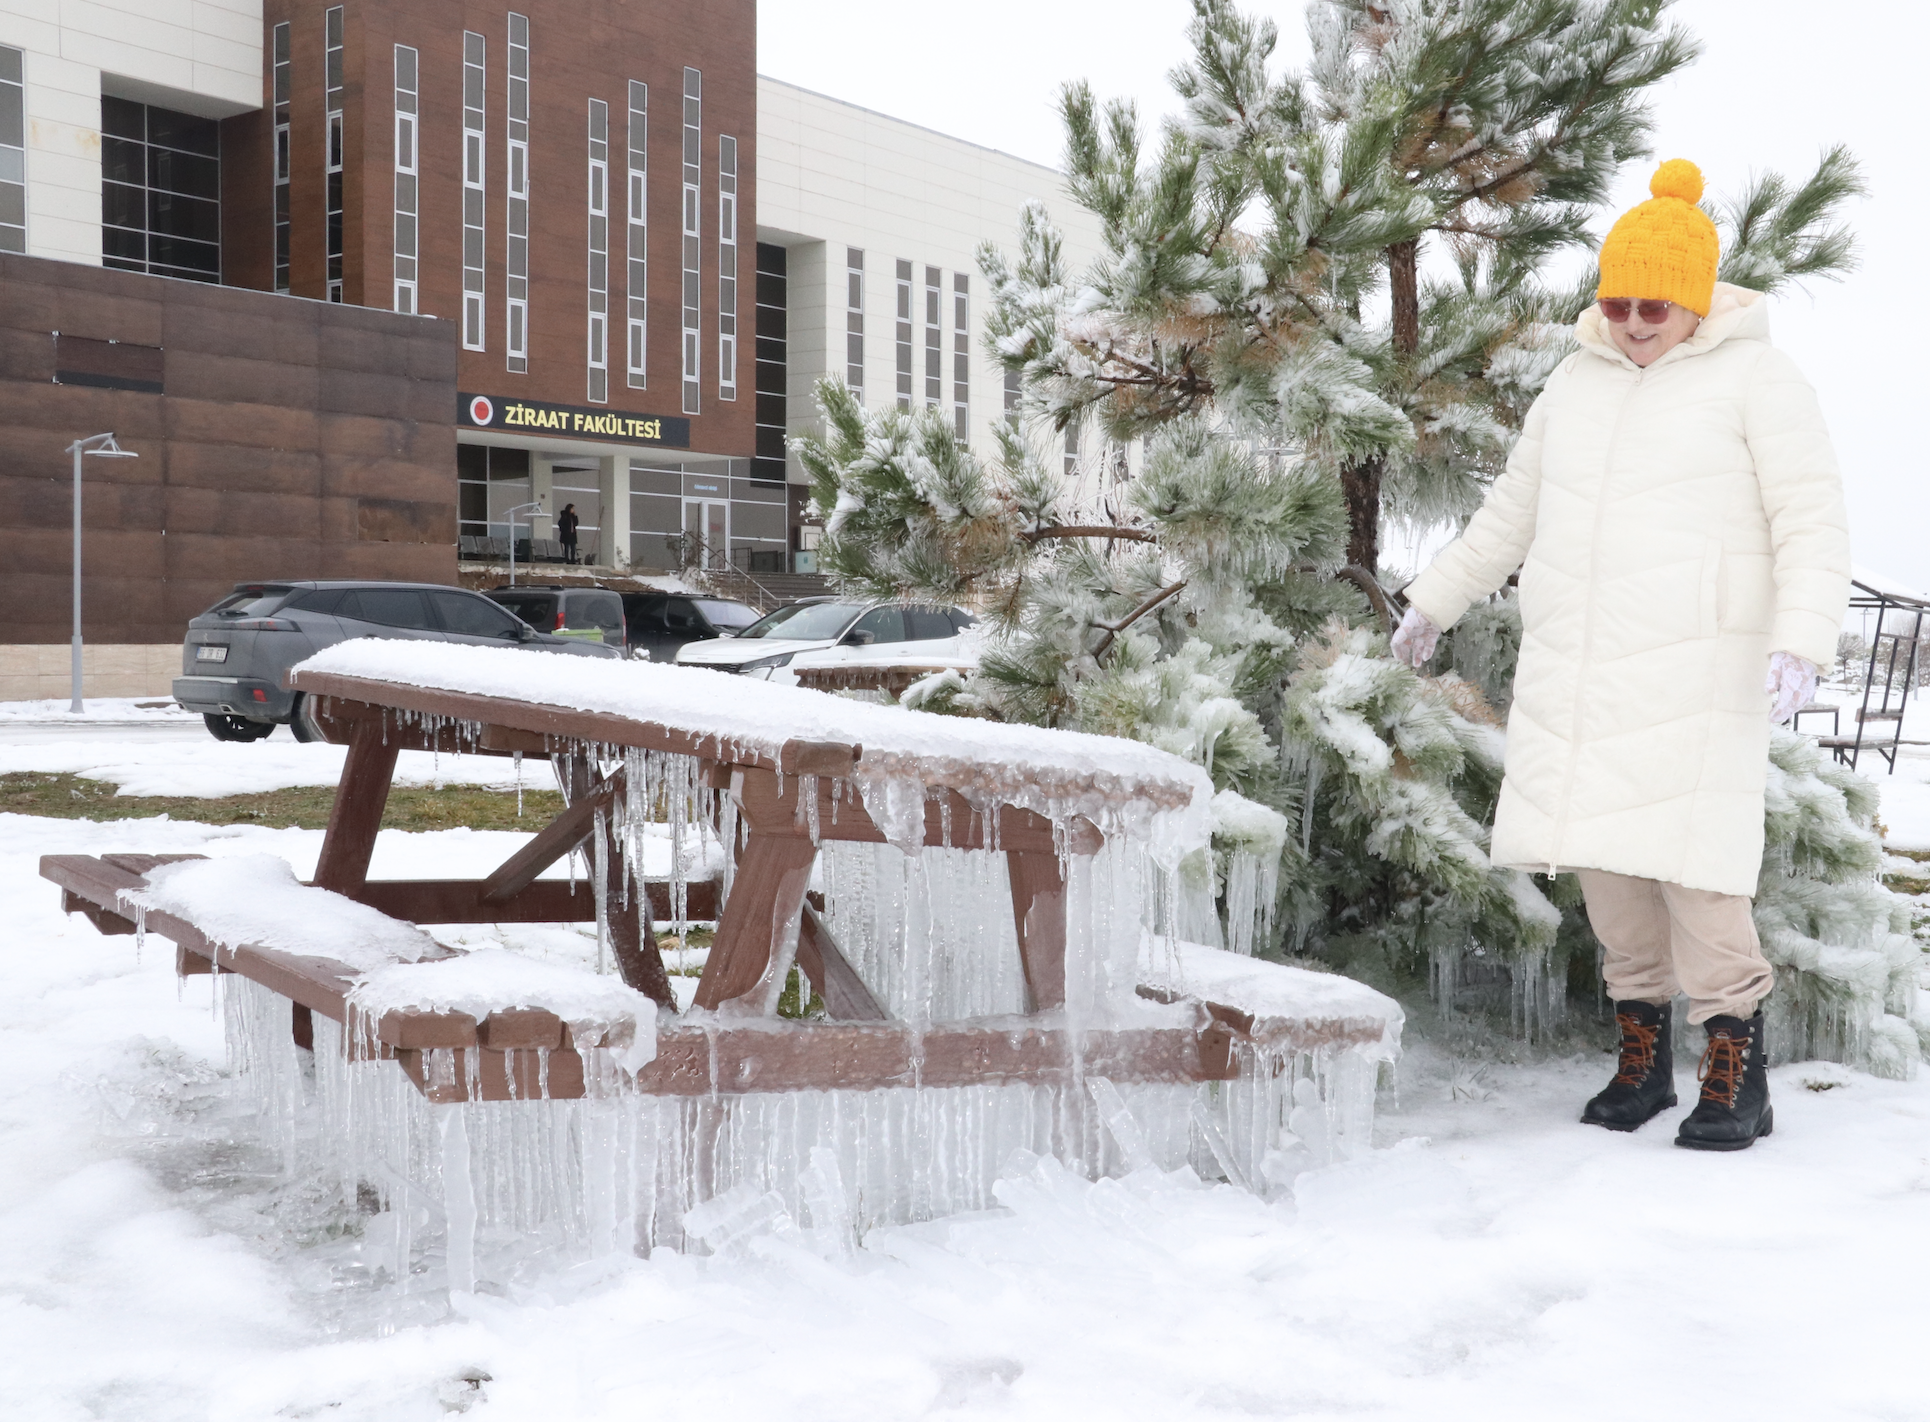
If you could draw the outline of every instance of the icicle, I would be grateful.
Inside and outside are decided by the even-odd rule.
[[[1217,1119],[1202,1100],[1195,1098],[1191,1107],[1191,1118],[1229,1183],[1243,1190],[1251,1190],[1247,1175],[1238,1163],[1236,1152]]]
[[[477,1205],[470,1167],[470,1151],[465,1110],[458,1106],[447,1110],[442,1121],[442,1168],[444,1213],[447,1224],[446,1252],[450,1293],[473,1293],[477,1283],[476,1256]]]
[[[597,949],[596,970],[600,976],[609,972],[609,905],[608,824],[605,810],[599,809],[594,812],[590,853],[593,895],[595,904]]]
[[[1103,1076],[1087,1077],[1086,1086],[1104,1122],[1120,1149],[1130,1172],[1151,1166],[1153,1162],[1144,1134],[1114,1082]]]
[[[519,820],[524,816],[524,806],[523,754],[520,750],[512,753],[517,801],[516,815]]]

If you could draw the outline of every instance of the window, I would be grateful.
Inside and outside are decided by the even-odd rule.
[[[1003,407],[1006,418],[1015,428],[1019,425],[1022,396],[1021,376],[1019,372],[1008,368],[1004,373]]]
[[[338,615],[374,624],[408,629],[427,630],[432,626],[428,606],[423,592],[411,589],[364,587],[348,592]]]
[[[1079,442],[1078,427],[1070,424],[1065,431],[1062,468],[1064,476],[1069,479],[1076,477],[1078,471],[1079,451]]]
[[[527,450],[464,444],[457,447],[459,535],[466,537],[506,539],[509,533],[508,510],[531,500],[530,456]],[[516,525],[519,540],[529,537],[529,522],[525,514],[517,516]],[[490,556],[507,557],[506,544]]]
[[[344,300],[345,121],[343,107],[344,85],[344,8],[338,5],[325,12],[325,133],[327,300],[338,303]]]
[[[681,346],[682,386],[681,410],[686,414],[698,414],[700,407],[700,316],[701,74],[697,69],[684,68],[682,178]]]
[[[864,266],[865,254],[861,249],[847,248],[847,384],[862,400],[864,391]]]
[[[945,639],[955,635],[955,630],[946,609],[935,607],[910,607],[904,610],[907,626],[907,640],[914,641]]]
[[[933,407],[941,401],[943,392],[942,319],[942,273],[938,267],[926,266],[925,271],[925,404]]]
[[[105,95],[102,100],[102,219],[103,265],[115,268],[213,282],[220,281],[219,131],[218,122]]]
[[[464,32],[464,45],[462,193],[463,207],[463,281],[462,342],[466,349],[485,350],[484,291],[485,247],[485,117],[486,41],[480,33]]]
[[[773,244],[757,243],[755,249],[756,273],[755,304],[755,442],[750,474],[753,479],[780,482],[785,479],[787,425],[787,249]]]
[[[868,645],[902,642],[906,640],[905,617],[902,609],[893,606],[875,608],[868,612],[852,626],[850,635],[862,640],[869,633]]]
[[[427,595],[438,613],[443,630],[459,635],[516,639],[520,632],[520,623],[487,598],[468,592],[450,590],[431,592]]]
[[[719,139],[719,314],[719,399],[735,400],[736,391],[738,245],[737,240],[737,194],[738,172],[737,140],[727,134]]]
[[[594,404],[608,401],[608,339],[609,295],[608,104],[592,98],[588,104],[588,355],[588,399]]]
[[[277,291],[289,291],[291,170],[289,111],[292,87],[291,25],[285,22],[273,26],[273,191],[275,244],[273,288]]]
[[[417,313],[418,210],[418,54],[414,48],[398,45],[395,49],[395,123],[394,310],[407,314]]]
[[[22,50],[0,47],[0,252],[25,252],[26,246],[24,159],[24,75]]]
[[[956,434],[961,441],[969,436],[969,387],[970,355],[969,278],[965,273],[955,273],[953,301],[954,350],[953,361],[953,398]]]
[[[909,411],[912,407],[913,385],[913,263],[901,259],[896,262],[896,374],[897,406],[900,411]]]
[[[529,224],[530,196],[528,154],[529,128],[529,22],[525,16],[511,12],[508,17],[507,221],[506,268],[506,369],[517,374],[528,370]]]
[[[629,84],[627,139],[628,167],[626,210],[628,236],[626,290],[627,383],[634,388],[646,387],[648,271],[647,212],[647,84],[632,80]]]

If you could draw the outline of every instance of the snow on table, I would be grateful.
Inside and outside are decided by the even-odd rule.
[[[655,725],[707,743],[721,760],[749,755],[775,760],[789,741],[835,742],[862,746],[854,776],[881,827],[917,817],[922,834],[922,786],[947,786],[980,803],[1016,805],[1058,821],[1080,814],[1098,824],[1143,833],[1160,849],[1184,850],[1206,841],[1212,788],[1204,770],[1166,752],[1125,739],[913,712],[702,669],[649,662],[570,658],[517,649],[360,639],[334,645],[297,666],[294,675],[332,675],[604,714]]]

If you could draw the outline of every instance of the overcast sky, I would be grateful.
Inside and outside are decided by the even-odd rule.
[[[1906,0],[1875,0],[1825,19],[1813,0],[1680,0],[1671,13],[1703,41],[1703,58],[1656,94],[1658,157],[1689,157],[1702,167],[1712,192],[1736,189],[1754,169],[1808,172],[1824,145],[1847,141],[1864,164],[1874,192],[1850,214],[1861,245],[1862,267],[1843,283],[1816,283],[1775,303],[1771,330],[1818,386],[1845,473],[1857,560],[1901,582],[1930,590],[1930,494],[1918,382],[1924,356],[1902,326],[1915,318],[1930,186],[1921,170],[1917,113],[1929,82],[1923,70],[1930,11]],[[1061,133],[1051,107],[1061,81],[1083,76],[1101,96],[1131,95],[1150,118],[1172,106],[1165,73],[1179,55],[1190,7],[1182,0],[995,0],[935,5],[873,0],[760,0],[759,68],[763,73],[1029,159],[1058,165]],[[1303,9],[1297,2],[1258,5],[1281,23],[1283,62],[1296,63],[1305,52]],[[1641,200],[1652,165],[1640,163],[1623,175],[1621,206]]]

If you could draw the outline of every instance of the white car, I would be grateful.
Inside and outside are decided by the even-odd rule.
[[[688,643],[677,651],[675,662],[795,685],[795,668],[803,666],[876,665],[885,660],[969,664],[973,659],[961,636],[976,620],[971,614],[953,607],[869,603],[816,597],[775,610],[733,637]]]

